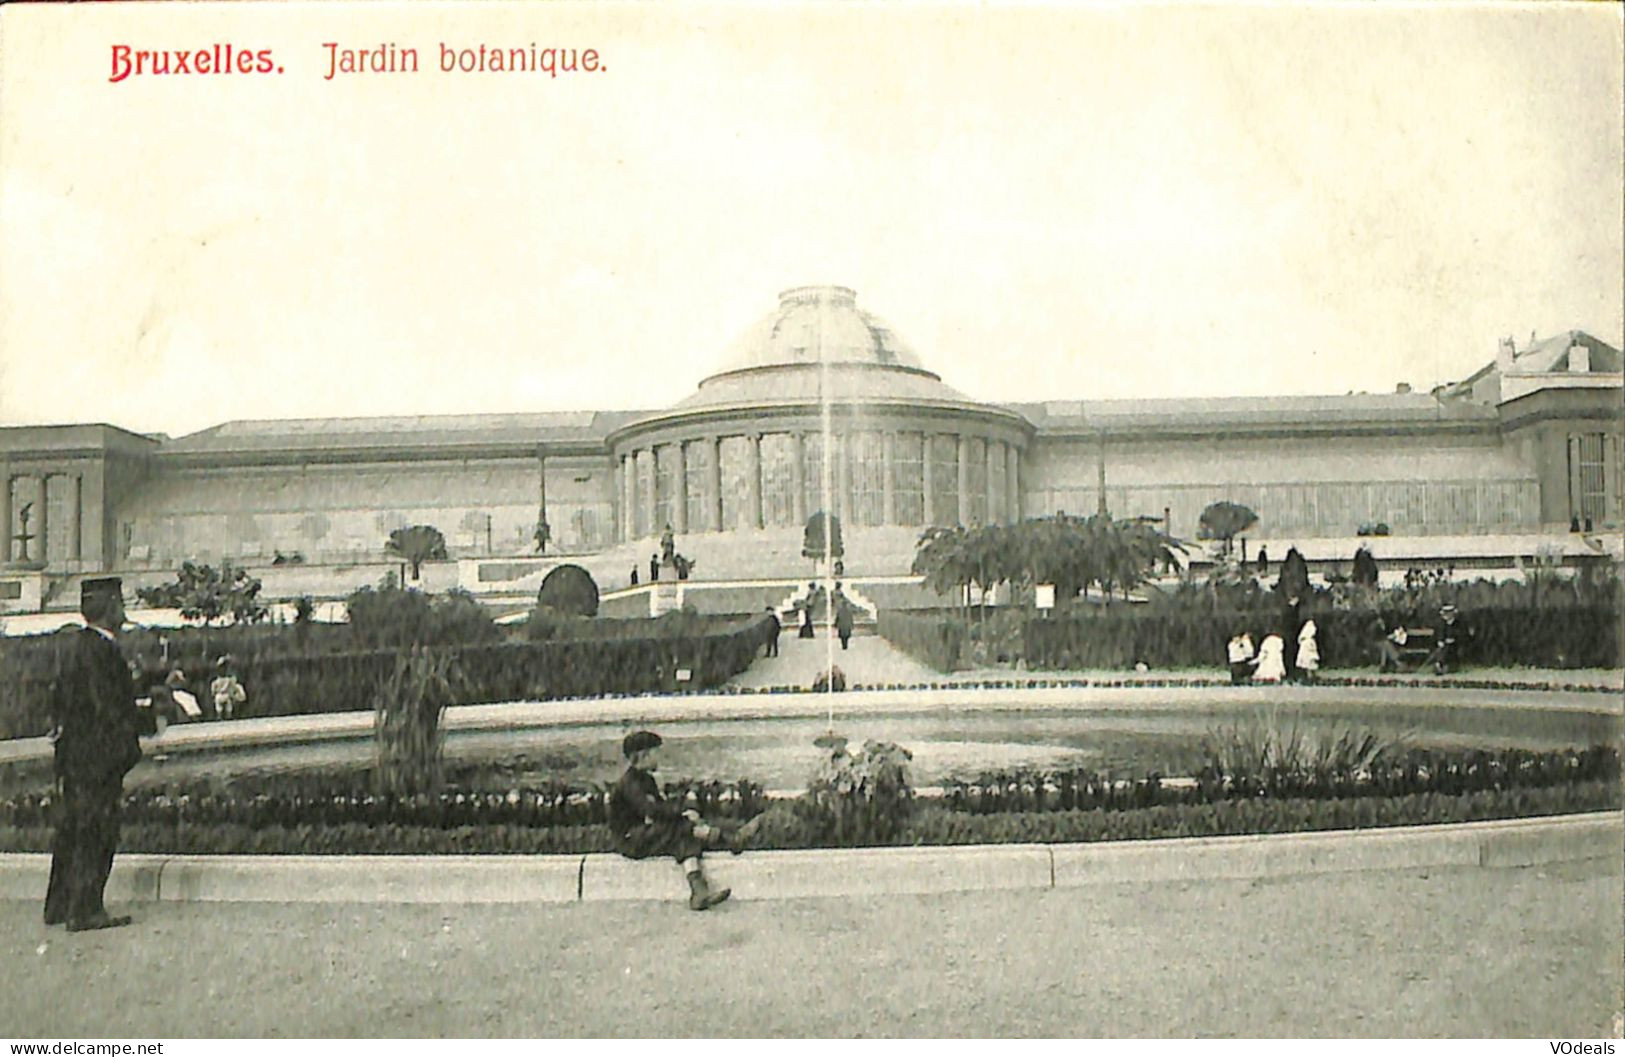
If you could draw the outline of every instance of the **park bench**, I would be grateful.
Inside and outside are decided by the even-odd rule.
[[[1401,670],[1415,670],[1423,666],[1433,656],[1436,645],[1435,631],[1430,628],[1414,628],[1406,627],[1407,640],[1404,645],[1396,645],[1402,664]]]

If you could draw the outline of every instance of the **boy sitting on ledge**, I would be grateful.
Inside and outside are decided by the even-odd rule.
[[[734,854],[742,852],[745,831],[705,822],[699,814],[664,799],[654,775],[658,768],[656,753],[663,740],[651,731],[637,731],[624,738],[622,747],[629,764],[608,802],[609,821],[616,847],[622,855],[635,860],[670,854],[685,872],[690,888],[689,908],[700,912],[729,899],[731,889],[711,890],[702,871],[701,855],[709,848],[725,847]]]

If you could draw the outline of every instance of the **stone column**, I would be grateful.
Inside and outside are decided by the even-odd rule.
[[[13,540],[12,478],[8,467],[0,467],[0,565],[4,565],[11,560]]]
[[[792,434],[793,440],[792,454],[793,458],[792,476],[793,484],[793,518],[798,528],[804,526],[809,515],[806,507],[805,490],[805,434],[799,431]]]
[[[1005,444],[1004,449],[1004,505],[1013,525],[1020,521],[1020,449],[1012,444]]]
[[[82,549],[92,563],[93,571],[105,571],[117,566],[119,560],[127,556],[124,536],[121,528],[111,520],[106,502],[106,476],[114,470],[110,464],[105,464],[90,473],[88,481],[81,477],[82,543]]]
[[[957,469],[958,503],[958,525],[969,527],[970,520],[969,471],[970,445],[968,436],[960,434],[958,438]]]
[[[747,435],[748,443],[747,453],[748,517],[750,526],[759,529],[763,527],[763,499],[761,455],[761,433],[752,433]]]
[[[1001,442],[988,438],[984,443],[985,478],[984,489],[986,494],[987,524],[1005,524],[1001,499],[996,492],[996,482],[995,467],[999,459],[998,453]]]
[[[895,484],[896,446],[896,432],[888,430],[882,433],[883,489],[883,501],[882,524],[890,526],[897,523]]]
[[[687,465],[685,443],[680,441],[675,444],[676,454],[673,506],[673,528],[675,534],[685,534],[688,530],[688,520],[687,516],[688,500]]]
[[[928,527],[935,525],[935,514],[932,447],[933,435],[928,432],[922,432],[922,477],[923,499],[923,526]]]
[[[623,542],[631,542],[635,537],[635,512],[636,508],[635,489],[636,469],[635,452],[629,451],[621,457],[621,516],[622,528],[621,537]]]
[[[48,484],[51,474],[42,472],[38,475],[39,487],[39,496],[36,506],[37,517],[34,542],[37,547],[32,557],[41,562],[47,562],[49,557],[48,544],[48,507],[49,503]]]
[[[647,492],[642,498],[646,515],[646,523],[650,535],[658,535],[662,528],[657,522],[657,503],[658,485],[657,478],[658,470],[655,447],[642,450],[639,454],[640,463],[646,461],[649,467]],[[639,478],[643,477],[640,466]]]
[[[722,441],[721,436],[712,436],[706,439],[710,449],[710,457],[706,497],[709,505],[711,526],[712,530],[721,532],[723,527],[721,473]]]
[[[72,479],[73,483],[71,494],[72,526],[70,540],[70,557],[75,560],[81,560],[83,555],[83,475],[75,474]]]

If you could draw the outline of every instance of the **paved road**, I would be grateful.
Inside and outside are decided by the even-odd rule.
[[[125,931],[74,936],[39,924],[37,905],[0,901],[0,1035],[45,1036],[803,1036],[1188,1036],[1593,1036],[1621,1030],[1622,891],[1619,864],[1598,861],[1537,868],[1374,872],[1282,880],[1124,885],[1058,891],[732,903],[709,915],[694,915],[671,903],[579,904],[564,907],[192,904],[137,907],[138,923]]]

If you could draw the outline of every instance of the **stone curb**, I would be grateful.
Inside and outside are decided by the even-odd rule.
[[[1097,884],[1304,876],[1354,871],[1461,866],[1500,868],[1596,858],[1625,861],[1625,814],[1600,812],[1579,815],[1372,830],[1055,845],[988,845],[774,851],[708,858],[715,883],[731,886],[744,899],[1066,888]],[[664,860],[637,862],[606,854],[555,856],[174,856],[130,854],[118,858],[106,892],[109,902],[569,903],[581,901],[671,900],[685,889],[674,865]],[[41,900],[49,873],[49,855],[36,853],[0,854],[0,898]]]
[[[781,693],[666,695],[454,706],[446,711],[442,729],[461,732],[616,724],[631,726],[673,722],[824,717],[831,708],[848,719],[873,714],[931,714],[962,707],[980,712],[1026,711],[1051,707],[1144,713],[1177,712],[1194,705],[1226,712],[1279,702],[1279,688],[1260,686],[1131,686],[1021,686],[1005,689],[998,700],[988,701],[986,690],[952,685],[930,690],[870,690],[823,694],[804,691]],[[1302,695],[1295,702],[1307,711],[1355,703],[1365,706],[1439,706],[1462,709],[1591,714],[1616,720],[1625,710],[1618,695],[1535,689],[1475,690],[1470,703],[1461,703],[1460,691],[1449,686],[1390,686],[1364,687],[1318,686],[1293,688]],[[261,718],[214,724],[188,724],[170,728],[161,739],[142,739],[147,756],[219,749],[290,745],[371,737],[374,720],[371,712],[344,712]],[[45,737],[0,740],[0,764],[48,761],[53,749]]]

